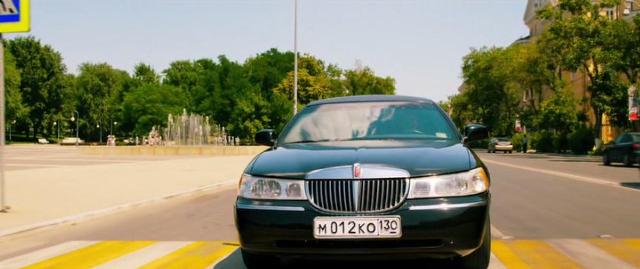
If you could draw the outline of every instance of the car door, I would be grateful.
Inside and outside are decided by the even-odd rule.
[[[629,154],[629,151],[631,147],[632,137],[628,134],[622,134],[616,139],[612,148],[610,156],[611,160],[617,162],[621,162],[624,160],[624,156]]]

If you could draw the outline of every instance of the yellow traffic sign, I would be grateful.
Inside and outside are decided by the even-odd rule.
[[[25,32],[30,31],[30,0],[0,0],[0,33]]]

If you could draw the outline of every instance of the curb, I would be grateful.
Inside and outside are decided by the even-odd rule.
[[[185,191],[177,192],[162,196],[161,197],[148,199],[135,202],[118,205],[106,208],[86,212],[74,215],[41,222],[17,227],[4,230],[0,230],[0,238],[21,233],[48,228],[64,224],[84,221],[108,215],[133,208],[152,204],[173,198],[183,197],[202,192],[229,186],[232,186],[237,183],[237,180],[228,180],[222,182],[206,185]]]

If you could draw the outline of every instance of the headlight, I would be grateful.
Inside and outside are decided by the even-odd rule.
[[[477,168],[466,172],[446,175],[410,179],[410,188],[408,198],[427,198],[442,197],[463,196],[476,194],[484,192],[489,189],[489,180],[483,168]]]
[[[269,178],[259,177],[255,177],[250,175],[244,174],[241,179],[238,195],[243,198],[252,199],[277,200],[306,200],[307,198],[304,186],[304,180],[289,180]]]

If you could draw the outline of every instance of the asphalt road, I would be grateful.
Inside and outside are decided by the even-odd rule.
[[[492,189],[493,201],[491,213],[494,239],[545,239],[639,238],[640,233],[640,169],[618,166],[605,168],[597,158],[560,156],[532,154],[496,154],[478,153],[489,168],[492,178]],[[211,241],[218,240],[232,242],[237,240],[233,219],[232,205],[236,194],[234,189],[227,189],[195,196],[179,198],[84,222],[31,232],[0,239],[0,260],[69,241],[142,240],[173,241]],[[234,251],[229,256],[215,268],[242,268],[238,252]]]

